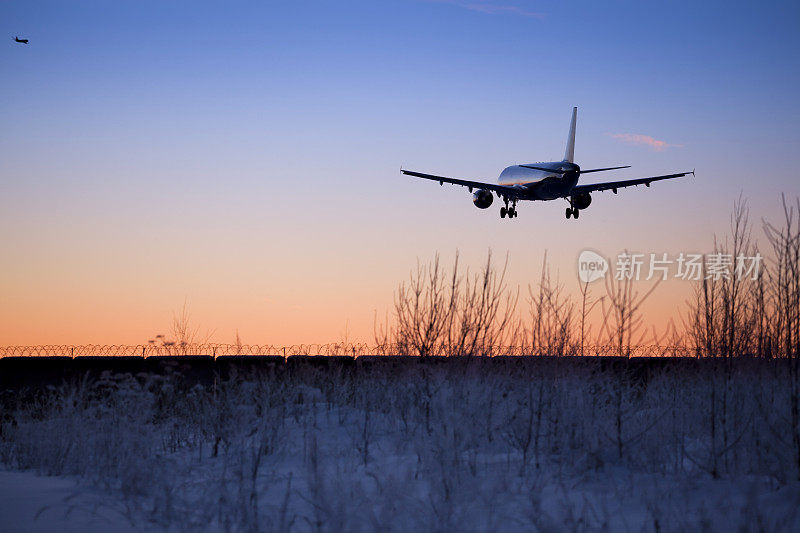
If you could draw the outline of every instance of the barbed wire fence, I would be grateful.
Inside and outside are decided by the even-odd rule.
[[[140,344],[136,345],[56,345],[0,346],[0,357],[141,357],[208,356],[215,358],[237,356],[277,356],[285,358],[296,356],[348,356],[353,358],[368,356],[412,356],[416,354],[404,346],[396,344],[380,345],[361,343],[298,344],[286,346],[246,344],[198,343],[176,344],[169,345]],[[515,356],[574,356],[578,353],[573,350],[564,351],[563,346],[554,347],[542,346],[493,346],[484,349],[480,357]],[[696,357],[696,352],[689,347],[670,345],[644,345],[631,348],[630,357]],[[584,346],[584,354],[591,356],[621,356],[619,348],[611,344]],[[442,347],[433,355],[458,357],[473,354],[460,354]]]

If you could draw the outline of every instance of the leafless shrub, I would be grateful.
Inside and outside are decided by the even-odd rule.
[[[579,350],[578,354],[583,357],[587,339],[591,338],[592,334],[591,327],[586,324],[587,318],[598,304],[602,304],[604,298],[592,298],[589,289],[589,280],[583,282],[579,282],[579,290],[581,299],[579,335]]]
[[[606,276],[605,283],[607,299],[602,301],[603,315],[603,331],[609,345],[613,346],[615,355],[631,357],[632,346],[645,344],[647,331],[643,331],[643,316],[641,312],[641,306],[654,291],[660,283],[660,279],[656,279],[645,293],[640,293],[635,287],[635,277],[631,275]]]
[[[744,258],[758,255],[758,248],[752,240],[749,219],[749,211],[746,201],[740,196],[734,205],[730,221],[730,234],[722,241],[715,237],[713,254],[703,257],[702,279],[695,284],[694,296],[689,305],[689,333],[694,342],[697,353],[706,356],[730,357],[754,352],[754,332],[759,332],[757,346],[763,346],[765,296],[762,271],[756,283],[746,277]],[[710,262],[729,262],[729,267],[720,272],[709,268]]]
[[[565,291],[564,285],[552,278],[546,254],[543,259],[540,280],[537,287],[528,286],[530,322],[525,324],[525,347],[527,353],[538,355],[550,355],[561,356],[574,354],[575,305],[573,300]]]
[[[760,357],[785,359],[788,364],[788,378],[791,393],[788,402],[788,419],[792,421],[792,434],[795,476],[800,476],[800,372],[798,365],[800,343],[800,198],[792,206],[783,195],[783,219],[780,224],[764,221],[763,226],[770,253],[762,266],[759,248],[751,237],[748,207],[742,196],[735,202],[730,220],[730,234],[722,242],[715,237],[714,256],[730,258],[733,268],[731,273],[721,275],[704,269],[702,279],[696,283],[693,299],[689,303],[687,330],[697,355],[729,358],[750,354]],[[726,467],[731,442],[739,438],[737,427],[731,423],[731,402],[740,398],[732,388],[732,367],[725,363],[723,376],[711,380],[708,399],[710,439],[708,470],[716,477]],[[746,271],[742,258],[756,258],[758,267],[753,273],[751,264]]]
[[[456,305],[452,310],[446,330],[447,334],[446,345],[451,355],[492,355],[494,349],[507,341],[506,334],[512,321],[517,303],[517,294],[509,291],[505,283],[508,261],[508,256],[499,272],[493,265],[490,251],[483,268],[477,275],[470,276],[468,271],[458,284]]]
[[[517,303],[517,294],[508,291],[505,280],[508,259],[500,271],[495,268],[490,252],[483,268],[477,274],[460,274],[458,253],[455,258],[452,268],[448,271],[441,265],[439,255],[428,265],[418,264],[408,282],[401,283],[396,292],[394,306],[394,326],[383,325],[375,327],[376,343],[380,346],[393,346],[401,353],[423,356],[444,355],[492,355],[497,348],[507,342]]]
[[[457,255],[449,277],[440,265],[439,255],[437,253],[431,265],[424,266],[418,263],[416,271],[411,274],[408,284],[404,282],[399,285],[395,298],[395,309],[396,329],[394,333],[396,343],[403,352],[424,356],[436,355],[441,352],[443,338],[457,303],[460,280],[458,273],[458,257]]]
[[[179,355],[192,355],[195,346],[207,344],[213,333],[209,331],[201,336],[199,327],[193,324],[187,301],[184,301],[182,307],[173,316],[171,327],[172,340],[166,342],[172,342],[174,352]]]
[[[788,360],[790,387],[789,407],[796,476],[800,480],[800,198],[796,198],[794,205],[789,204],[784,196],[782,200],[784,219],[781,227],[765,222],[765,231],[774,256],[773,265],[769,278],[774,305],[773,324],[772,330],[774,343]]]

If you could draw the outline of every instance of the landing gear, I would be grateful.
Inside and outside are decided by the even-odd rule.
[[[568,207],[566,210],[566,218],[569,219],[573,217],[576,219],[580,218],[579,217],[580,210],[576,208],[572,207]]]
[[[509,202],[508,198],[504,198],[505,206],[501,207],[500,212],[501,218],[513,218],[518,216],[516,209],[516,200],[511,201],[511,206],[508,206]]]

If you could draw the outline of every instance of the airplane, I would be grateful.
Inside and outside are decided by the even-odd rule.
[[[574,161],[574,154],[577,108],[574,107],[563,161],[525,164],[509,166],[502,171],[496,184],[433,175],[401,169],[402,174],[425,179],[467,187],[473,194],[473,203],[480,209],[489,208],[493,201],[493,193],[505,203],[500,210],[500,218],[513,218],[518,216],[516,205],[518,201],[526,200],[535,201],[546,201],[564,198],[571,204],[566,210],[566,218],[579,218],[580,211],[588,208],[592,201],[591,193],[610,190],[616,195],[620,188],[642,185],[649,187],[651,182],[693,175],[695,171],[595,184],[577,185],[582,174],[630,168],[630,166],[623,166],[582,170]]]
[[[18,36],[15,36],[15,42],[23,44],[28,44],[28,39],[19,39]]]

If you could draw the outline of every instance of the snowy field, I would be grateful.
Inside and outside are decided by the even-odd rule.
[[[523,364],[489,364],[483,361],[365,368],[296,368],[291,371],[251,372],[205,385],[177,374],[106,374],[100,379],[83,379],[44,389],[4,393],[0,448],[0,531],[198,530],[203,531],[687,531],[800,531],[800,482],[791,424],[790,383],[781,363],[744,360],[717,364],[678,362],[647,372],[583,361],[542,360]]]

